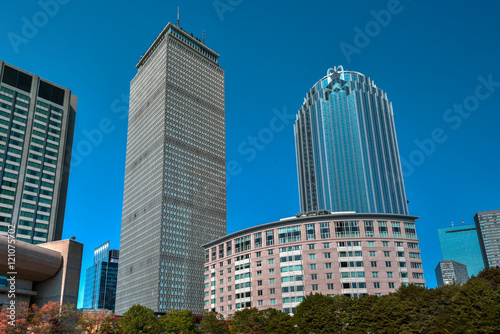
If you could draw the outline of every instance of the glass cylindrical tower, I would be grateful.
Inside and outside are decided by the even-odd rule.
[[[408,214],[408,210],[398,149],[392,106],[385,93],[375,85],[371,79],[358,72],[346,71],[340,67],[328,70],[327,75],[315,84],[308,93],[297,115],[294,127],[295,135],[301,212],[305,212],[326,210],[330,212],[351,211],[362,213],[381,213]]]

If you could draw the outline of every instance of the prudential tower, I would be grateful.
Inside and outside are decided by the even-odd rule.
[[[203,283],[204,254],[201,245],[226,234],[225,123],[224,73],[217,60],[219,55],[199,40],[170,22],[142,57],[136,67],[138,71],[131,84],[120,251],[120,262],[117,287],[116,312],[121,315],[135,304],[141,304],[161,314],[173,309],[187,309],[197,313],[203,309]]]

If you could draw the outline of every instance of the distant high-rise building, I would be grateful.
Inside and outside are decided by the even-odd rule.
[[[331,212],[350,211],[361,213],[381,213],[408,214],[408,209],[403,180],[393,115],[392,105],[383,91],[377,87],[371,79],[358,72],[344,70],[340,65],[337,69],[329,69],[326,75],[311,88],[298,112],[294,128],[295,134],[297,163],[299,183],[300,206],[301,212],[320,211],[326,210]]]
[[[93,265],[87,269],[86,276],[84,298],[84,302],[83,307],[87,309],[106,309],[114,311],[115,309],[115,305],[117,278],[119,258],[119,250],[110,250],[110,242],[108,241],[94,250],[94,256]]]
[[[138,72],[131,82],[130,103],[121,236],[120,257],[116,305],[116,313],[122,314],[135,304],[140,304],[160,313],[173,309],[187,309],[197,313],[203,310],[203,282],[204,255],[201,245],[226,234],[225,124],[224,72],[217,61],[219,55],[199,40],[170,22],[142,57],[137,65]]]
[[[14,225],[16,238],[29,243],[36,244],[60,240],[62,236],[71,154],[76,113],[77,97],[69,90],[5,63],[0,60],[0,180],[1,184],[0,195],[0,235],[7,235],[9,225]]]
[[[469,278],[467,267],[466,265],[457,262],[455,261],[447,260],[439,262],[439,263],[435,270],[437,282],[438,286],[442,286],[448,284],[462,284],[466,282]]]
[[[475,215],[474,219],[479,238],[483,260],[485,267],[500,267],[500,210],[495,210],[493,211],[479,212]]]
[[[474,225],[462,225],[453,227],[437,229],[442,253],[443,260],[450,260],[458,262],[467,266],[469,277],[473,275],[477,275],[484,267],[477,231]]]

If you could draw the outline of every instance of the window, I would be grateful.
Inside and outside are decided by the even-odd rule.
[[[394,289],[395,285],[394,286],[394,282],[389,282],[388,285],[389,288]]]
[[[309,254],[309,259],[312,260],[316,259],[316,254]]]
[[[258,280],[257,283],[258,286],[262,286],[263,285],[263,281],[262,280]]]
[[[411,238],[415,239],[417,238],[416,234],[415,225],[414,223],[406,223],[405,221],[404,226],[406,238]]]
[[[330,263],[325,263],[325,269],[331,269],[332,268],[332,264]]]
[[[379,236],[382,237],[387,237],[389,236],[388,231],[387,222],[385,221],[380,221],[378,222]]]
[[[269,259],[268,262],[269,266],[270,265],[274,264],[274,259]]]
[[[281,244],[291,242],[301,241],[301,232],[300,225],[294,225],[296,226],[291,226],[283,228],[279,228],[278,231],[278,235],[279,243]]]
[[[387,277],[389,278],[393,278],[393,272],[387,272]]]
[[[371,266],[372,267],[377,267],[377,262],[376,261],[372,261],[370,262]]]
[[[386,261],[385,264],[386,267],[391,267],[391,262],[390,261]]]
[[[317,274],[311,274],[311,280],[317,280]]]
[[[257,276],[262,276],[262,270],[258,270],[257,272]]]
[[[271,275],[275,273],[275,272],[274,268],[270,268],[272,269],[269,269],[269,274]]]
[[[420,253],[418,253],[410,252],[409,255],[410,258],[415,258],[420,259]]]
[[[379,282],[375,282],[373,283],[374,287],[375,288],[380,288],[380,283]]]
[[[326,273],[326,279],[333,279],[333,273]]]
[[[273,249],[269,249],[268,251],[268,255],[273,255]]]
[[[376,256],[376,252],[374,251],[370,251],[369,253],[370,257],[375,257]]]
[[[266,231],[266,246],[269,246],[274,245],[274,230],[270,230]]]
[[[330,227],[330,223],[328,222],[323,222],[325,223],[320,223],[320,235],[321,239],[327,239],[331,238]]]
[[[393,235],[393,237],[396,237],[401,238],[402,236],[400,224],[399,222],[391,222],[392,229]]]
[[[259,232],[254,234],[254,247],[257,248],[262,247],[262,232]]]
[[[317,268],[316,264],[310,264],[310,269],[312,270],[316,270]]]
[[[324,258],[331,258],[331,253],[324,253]]]
[[[384,251],[384,257],[390,257],[390,252],[388,251]]]
[[[389,245],[387,244],[390,244],[386,241],[383,241],[383,247],[388,247]]]
[[[262,266],[262,262],[261,261],[257,261],[256,264],[257,268],[258,267]]]
[[[318,285],[317,284],[313,284],[312,286],[312,290],[315,291],[319,290],[318,289]]]
[[[256,257],[261,257],[261,252],[256,252]]]
[[[235,253],[238,253],[242,251],[249,250],[251,247],[251,239],[250,235],[247,235],[242,237],[234,239],[235,247]]]
[[[257,293],[258,291],[258,296],[262,296],[263,294],[263,290],[258,290]]]
[[[272,305],[276,305],[276,299],[270,299],[270,304]]]
[[[341,221],[339,222],[335,222],[335,234],[337,238],[346,237],[358,237],[360,236],[359,223],[358,221]]]
[[[269,284],[275,284],[275,280],[276,279],[273,278],[269,279]]]
[[[416,269],[421,269],[422,267],[422,263],[419,263],[411,262],[411,268]]]
[[[309,250],[314,250],[315,249],[315,245],[313,244],[309,244],[308,247]]]
[[[330,243],[323,243],[323,248],[330,248]]]
[[[373,221],[364,221],[364,225],[365,235],[367,237],[373,237],[374,235],[374,230]]]
[[[223,279],[220,279],[220,285],[224,284],[223,283]]]
[[[376,278],[380,277],[378,275],[378,272],[372,272],[372,277]]]
[[[368,244],[369,247],[374,247],[374,242],[373,241],[369,241]]]
[[[224,297],[220,297],[220,302],[223,302],[224,301]]]
[[[399,262],[398,263],[399,267],[403,268],[406,267],[406,262],[402,261],[401,261]]]
[[[422,273],[414,273],[416,272],[412,273],[412,277],[415,279],[424,279],[424,274]]]
[[[312,240],[316,239],[315,230],[315,224],[307,224],[305,225],[306,229],[306,240]]]
[[[329,290],[333,290],[334,288],[334,284],[332,283],[328,283],[327,286],[328,291]]]
[[[275,288],[271,288],[270,291],[271,296],[273,294],[275,294]]]
[[[263,300],[258,300],[258,306],[263,306]]]

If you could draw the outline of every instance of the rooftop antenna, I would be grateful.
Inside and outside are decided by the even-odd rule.
[[[179,20],[180,22],[179,17],[179,6],[178,6],[177,21],[177,27],[179,27]]]
[[[203,34],[202,43],[205,44],[205,30],[203,30]]]
[[[464,219],[462,219],[462,225],[465,225]]]
[[[451,226],[454,227],[454,223],[452,222],[451,221]]]

